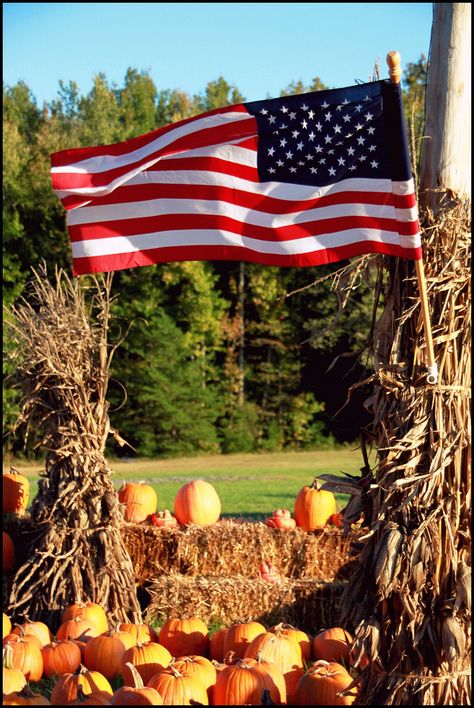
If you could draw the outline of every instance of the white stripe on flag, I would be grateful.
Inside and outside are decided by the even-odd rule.
[[[197,230],[181,232],[177,231],[167,231],[135,235],[130,237],[113,237],[72,243],[72,253],[74,258],[115,255],[159,248],[193,246],[209,246],[213,247],[230,246],[247,248],[259,253],[285,255],[304,254],[326,249],[339,247],[364,241],[400,245],[400,237],[398,233],[386,231],[358,228],[312,237],[307,237],[285,241],[268,241],[242,236],[223,230]],[[407,237],[412,241],[414,237]]]
[[[391,205],[363,204],[341,204],[319,207],[286,214],[273,214],[220,201],[200,199],[157,199],[137,202],[86,207],[70,212],[67,218],[68,226],[94,223],[119,221],[163,215],[188,214],[224,215],[244,223],[272,228],[277,228],[294,224],[302,224],[312,221],[321,221],[332,218],[355,216],[364,216],[397,220],[405,222],[416,220],[416,209],[396,209]]]

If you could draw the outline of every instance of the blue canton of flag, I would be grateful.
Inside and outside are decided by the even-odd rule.
[[[408,180],[411,176],[405,135],[401,125],[396,123],[389,103],[397,104],[399,89],[388,82],[374,82],[347,88],[296,95],[245,104],[247,109],[257,120],[259,137],[258,152],[258,168],[261,181],[273,181],[322,186],[348,178],[381,178],[386,177],[396,180]],[[389,148],[399,146],[399,150]]]

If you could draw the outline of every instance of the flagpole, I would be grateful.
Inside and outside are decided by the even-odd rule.
[[[420,293],[422,315],[427,351],[427,369],[428,367],[427,382],[430,384],[436,384],[438,380],[438,368],[435,359],[433,342],[428,302],[426,282],[423,260],[423,258],[415,260],[416,272]],[[401,79],[401,61],[400,54],[395,51],[390,51],[387,55],[386,59],[389,69],[389,75],[392,83],[399,84]]]

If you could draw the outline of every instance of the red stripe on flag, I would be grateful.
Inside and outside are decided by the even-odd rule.
[[[74,242],[108,238],[120,236],[131,237],[137,235],[165,231],[190,231],[199,229],[228,231],[235,234],[271,242],[290,240],[353,229],[378,230],[388,231],[405,235],[415,235],[419,232],[418,222],[398,222],[393,219],[363,216],[338,217],[278,227],[266,227],[244,222],[222,215],[194,214],[174,214],[124,220],[95,223],[69,227],[70,239]]]
[[[403,248],[391,244],[367,241],[363,241],[340,247],[330,248],[310,253],[291,255],[261,254],[246,248],[229,246],[220,247],[202,246],[196,247],[188,246],[173,248],[160,248],[117,255],[76,258],[73,265],[75,275],[113,271],[174,261],[204,260],[213,261],[227,260],[234,261],[241,260],[270,266],[283,267],[301,267],[318,266],[369,253],[379,253],[399,257],[418,259],[422,257],[421,247],[410,249]]]

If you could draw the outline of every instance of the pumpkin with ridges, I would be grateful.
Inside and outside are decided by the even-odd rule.
[[[218,672],[213,694],[213,700],[215,705],[261,705],[262,701],[262,696],[265,689],[272,690],[274,683],[271,676],[252,665],[244,659],[240,659],[235,663],[227,666]]]
[[[312,645],[312,655],[315,660],[321,659],[326,661],[339,663],[344,662],[347,666],[350,662],[350,652],[353,638],[348,631],[340,627],[333,627],[321,631],[313,638]]]
[[[99,672],[95,671],[89,671],[85,666],[80,665],[74,673],[68,673],[59,677],[54,686],[51,697],[51,705],[69,705],[78,699],[78,688],[81,687],[83,692],[87,695],[93,693],[104,691],[108,693],[112,696],[113,692],[112,688],[106,677]]]
[[[162,705],[163,703],[161,696],[154,688],[145,686],[142,678],[135,667],[128,661],[126,667],[132,678],[131,685],[125,685],[115,691],[112,700],[112,705]]]
[[[60,621],[63,623],[67,621],[78,617],[89,621],[102,632],[106,632],[108,629],[108,623],[107,616],[103,607],[96,603],[91,601],[87,602],[78,602],[71,605],[65,610]]]
[[[221,511],[221,503],[218,494],[211,484],[203,480],[193,480],[180,488],[175,496],[174,505],[174,511],[177,521],[181,524],[196,524],[205,527],[213,524],[218,521]]]
[[[158,637],[158,642],[167,648],[173,657],[194,654],[198,654],[203,656],[207,656],[209,643],[208,629],[206,624],[202,620],[197,617],[189,618],[170,618],[163,624]]]
[[[191,705],[197,702],[204,705],[209,705],[207,692],[204,686],[199,679],[193,676],[184,675],[177,671],[171,663],[170,667],[156,674],[150,680],[146,686],[155,688],[162,698],[164,705]]]
[[[62,675],[66,673],[72,673],[80,666],[82,659],[81,651],[78,645],[72,640],[59,640],[50,643],[42,647],[41,651],[43,658],[43,675],[48,678],[57,675]]]
[[[124,520],[134,523],[140,523],[146,520],[148,516],[152,515],[156,512],[158,503],[157,495],[154,488],[143,481],[138,482],[124,482],[118,493],[119,502],[125,506],[124,511]]]
[[[303,487],[299,492],[295,501],[294,516],[298,525],[304,530],[309,531],[324,528],[333,514],[336,513],[336,503],[334,493],[322,489],[319,481],[316,478],[311,485]]]
[[[133,638],[128,632],[122,632],[115,630],[109,630],[109,631],[97,637],[92,638],[86,645],[84,653],[84,662],[86,667],[90,670],[98,671],[108,679],[113,679],[121,674],[122,666],[122,658],[126,650],[136,645],[135,644]]]
[[[284,675],[287,692],[287,698],[289,703],[293,703],[297,682],[304,672],[302,655],[300,646],[293,638],[288,636],[277,630],[274,632],[267,632],[256,637],[250,644],[245,653],[245,658],[252,658],[256,659],[260,651],[261,658],[267,661],[274,662]]]
[[[259,622],[254,620],[246,622],[232,624],[228,629],[224,641],[224,647],[222,661],[230,651],[234,652],[235,658],[244,658],[245,653],[252,640],[256,637],[267,632],[266,628]]]
[[[122,676],[125,685],[133,686],[134,675],[128,667],[131,663],[140,675],[145,686],[154,675],[168,666],[173,658],[171,653],[162,645],[156,642],[150,642],[140,643],[127,649],[122,658],[121,665]]]
[[[40,681],[43,671],[43,660],[39,641],[36,636],[26,635],[9,634],[3,641],[3,646],[10,646],[12,650],[11,659],[11,663],[12,667],[20,670],[28,681]]]
[[[300,705],[328,705],[332,706],[347,705],[353,704],[357,696],[357,692],[354,688],[349,695],[339,695],[341,691],[345,690],[353,683],[353,679],[343,666],[335,662],[329,662],[322,660],[316,661],[300,679],[296,688],[295,704]]]

